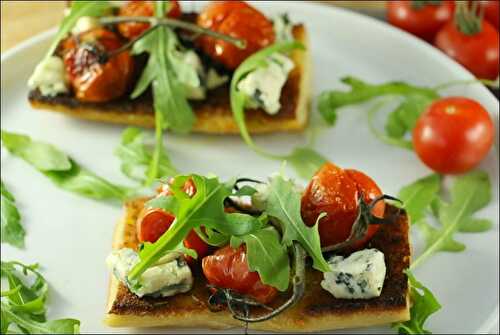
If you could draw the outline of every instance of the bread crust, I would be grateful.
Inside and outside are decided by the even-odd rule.
[[[386,278],[381,296],[377,298],[364,300],[354,300],[336,299],[319,286],[323,275],[309,266],[306,273],[306,288],[304,297],[297,304],[280,315],[268,321],[248,325],[250,329],[283,332],[307,332],[369,326],[409,320],[409,308],[408,279],[402,271],[410,265],[410,246],[408,238],[408,219],[404,211],[395,222],[381,227],[368,246],[384,251],[387,268]],[[225,329],[236,327],[245,327],[244,323],[234,319],[227,310],[211,313],[206,303],[209,293],[206,287],[207,283],[199,265],[191,268],[196,282],[192,291],[167,298],[138,297],[130,292],[127,287],[111,276],[107,312],[104,322],[112,327],[153,327]],[[144,199],[139,199],[125,204],[126,215],[117,225],[113,241],[113,250],[127,247],[136,249],[138,245],[135,223],[144,203]],[[274,303],[278,304],[286,299],[290,292],[282,294]],[[390,212],[396,212],[395,207],[387,206]]]
[[[310,92],[311,78],[309,43],[307,33],[304,25],[296,25],[293,29],[294,37],[306,46],[306,50],[294,50],[291,55],[295,65],[282,91],[280,102],[282,107],[276,115],[270,115],[261,109],[246,110],[246,123],[250,132],[254,134],[277,132],[295,132],[303,130],[307,124],[310,107]],[[150,91],[133,101],[126,97],[106,103],[84,103],[69,95],[59,95],[55,97],[43,96],[38,90],[34,90],[29,93],[29,102],[33,108],[63,113],[70,116],[88,120],[145,127],[154,127],[155,122]],[[208,92],[207,100],[199,101],[192,101],[191,104],[197,119],[192,132],[214,134],[239,134],[239,129],[234,120],[230,106],[229,91],[229,85],[227,84]]]

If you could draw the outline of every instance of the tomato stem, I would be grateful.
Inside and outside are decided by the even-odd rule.
[[[477,1],[473,1],[471,7],[465,2],[457,2],[456,6],[455,15],[455,23],[458,30],[462,33],[466,35],[474,35],[479,33],[482,29],[482,20],[484,16],[484,8],[480,7],[478,15],[478,8],[479,4]]]
[[[207,35],[233,44],[240,49],[244,49],[246,46],[246,40],[240,39],[214,31],[199,26],[185,21],[168,18],[145,17],[141,16],[134,17],[122,16],[111,16],[109,17],[103,17],[99,18],[99,22],[104,25],[115,24],[130,22],[148,23],[152,26],[147,30],[152,30],[159,26],[166,26],[184,29],[195,33]],[[144,36],[140,36],[141,39]]]
[[[433,5],[437,6],[441,5],[442,0],[412,0],[411,3],[412,8],[416,10],[419,10],[423,8],[424,6],[429,5]]]

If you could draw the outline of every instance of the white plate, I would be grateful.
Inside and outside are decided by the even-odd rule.
[[[75,317],[82,321],[82,332],[141,331],[107,328],[102,321],[105,310],[109,274],[103,262],[109,251],[114,224],[123,213],[120,207],[89,200],[61,190],[24,162],[2,151],[2,178],[17,199],[27,233],[26,250],[20,251],[2,243],[2,260],[17,259],[27,262],[38,262],[43,265],[43,272],[51,284],[50,317]],[[354,75],[372,82],[402,80],[421,85],[434,85],[453,80],[472,78],[467,71],[425,43],[376,20],[339,9],[304,3],[272,3],[258,2],[257,6],[269,14],[288,11],[294,21],[305,22],[311,38],[314,73],[314,96],[323,90],[340,87],[339,78],[345,75]],[[498,319],[499,248],[498,213],[498,151],[492,151],[481,167],[489,173],[493,187],[493,201],[479,214],[494,221],[493,230],[479,234],[456,234],[467,246],[467,251],[458,254],[438,253],[416,271],[416,276],[433,291],[443,305],[443,309],[429,320],[428,328],[437,333],[452,332],[469,333],[491,331]],[[112,151],[117,144],[123,127],[75,120],[58,114],[35,111],[28,104],[26,82],[33,68],[45,52],[54,31],[37,36],[2,55],[1,114],[2,129],[26,133],[34,138],[56,144],[83,165],[114,182],[129,183],[119,172],[119,163]],[[400,187],[430,173],[411,152],[384,145],[373,137],[366,125],[366,108],[356,107],[342,111],[337,125],[319,137],[318,147],[329,159],[344,167],[355,167],[371,175],[387,194],[396,194]],[[251,152],[237,136],[227,137],[193,135],[183,136],[167,135],[167,146],[181,171],[203,173],[213,172],[225,178],[236,175],[263,177],[277,170],[281,163],[264,159]],[[498,129],[498,101],[484,88],[478,85],[456,88],[449,93],[471,97],[481,102],[493,115]],[[272,135],[259,138],[258,142],[274,150],[283,151],[304,140],[304,136],[290,135]],[[388,332],[388,328],[370,328],[369,332]],[[413,235],[417,253],[420,245],[419,235]],[[362,328],[352,332],[367,332]]]

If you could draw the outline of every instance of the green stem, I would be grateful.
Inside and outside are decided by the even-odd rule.
[[[134,17],[120,16],[112,17],[100,17],[99,22],[104,25],[115,24],[130,22],[149,23],[152,29],[158,26],[165,26],[184,29],[195,33],[207,35],[233,44],[240,49],[244,49],[246,46],[246,40],[235,38],[231,36],[213,31],[185,21],[160,17],[144,17],[140,16]]]

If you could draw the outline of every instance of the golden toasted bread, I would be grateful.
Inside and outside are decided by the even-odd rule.
[[[282,109],[275,115],[270,115],[261,109],[246,110],[247,127],[251,133],[264,133],[303,130],[307,123],[310,105],[310,65],[307,33],[303,25],[295,25],[293,31],[295,38],[306,46],[306,50],[294,50],[291,57],[295,65],[282,91],[280,101]],[[87,103],[79,101],[70,95],[60,95],[53,97],[43,96],[38,90],[34,90],[29,93],[29,100],[33,108],[59,112],[82,119],[145,127],[154,127],[154,117],[151,94],[144,94],[139,98],[132,100],[125,96],[113,101],[102,103]],[[196,115],[197,119],[193,129],[194,132],[215,134],[238,134],[239,130],[234,120],[230,106],[229,91],[229,85],[227,84],[207,93],[207,99],[200,101],[192,101],[191,104]]]
[[[250,323],[248,328],[269,331],[292,332],[305,332],[369,326],[409,320],[409,291],[407,278],[403,271],[410,263],[409,226],[407,215],[401,212],[393,223],[382,226],[371,241],[368,247],[376,248],[384,253],[387,268],[386,277],[381,296],[373,299],[357,300],[336,299],[329,293],[321,288],[320,283],[323,278],[323,274],[308,267],[306,275],[306,288],[304,297],[295,305],[271,320],[259,323]],[[212,313],[206,305],[209,294],[206,280],[202,273],[200,265],[192,266],[195,283],[192,290],[186,293],[164,298],[145,297],[141,298],[130,292],[127,287],[112,276],[110,284],[107,312],[105,319],[106,324],[113,327],[166,327],[179,328],[188,327],[221,329],[246,326],[243,322],[234,319],[227,310]],[[144,204],[144,198],[126,203],[125,207],[126,215],[117,225],[113,241],[113,249],[128,248],[137,249],[138,243],[136,235],[136,220]],[[276,299],[275,304],[281,304],[291,292],[286,292]],[[388,211],[395,213],[395,207],[387,206]]]

